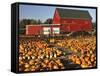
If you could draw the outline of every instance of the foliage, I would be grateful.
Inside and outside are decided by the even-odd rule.
[[[52,20],[53,19],[49,18],[43,23],[46,24],[52,24]]]
[[[95,21],[93,24],[93,27],[95,30],[97,25]]]
[[[20,21],[19,24],[19,28],[25,28],[27,26],[25,25],[34,24],[41,24],[42,23],[41,20],[29,19],[24,19]]]
[[[19,27],[20,31],[19,29],[19,34],[25,34],[25,30],[27,24],[28,25],[32,24],[30,25],[35,24],[41,24],[42,23],[41,20],[29,19],[22,19],[24,20],[20,20],[19,23]],[[23,29],[24,29],[24,30],[23,31]]]

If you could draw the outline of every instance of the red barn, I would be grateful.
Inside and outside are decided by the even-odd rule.
[[[26,25],[26,35],[31,35],[46,34],[44,35],[49,34],[60,34],[62,32],[70,32],[85,31],[91,31],[92,29],[92,20],[91,22],[92,18],[89,13],[90,12],[83,10],[85,11],[81,10],[76,10],[68,9],[56,8],[53,18],[53,20],[52,24],[46,24],[32,25]]]
[[[60,26],[61,31],[65,31],[63,32],[67,31],[66,32],[81,31],[91,31],[92,29],[92,20],[91,22],[92,18],[89,13],[88,11],[82,10],[76,10],[68,9],[56,8],[53,19],[53,24],[61,24],[61,28]]]

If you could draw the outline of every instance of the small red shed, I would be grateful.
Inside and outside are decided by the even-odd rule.
[[[61,24],[60,30],[61,29],[63,31],[69,32],[78,31],[91,31],[92,29],[92,20],[91,22],[92,18],[89,13],[88,11],[82,10],[75,10],[77,9],[74,10],[70,9],[56,8],[53,19],[53,24]]]
[[[46,35],[51,34],[59,34],[60,32],[60,24],[42,24],[38,25],[26,25],[26,35],[37,35],[42,34]]]

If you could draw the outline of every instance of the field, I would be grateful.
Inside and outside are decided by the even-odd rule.
[[[37,71],[41,71],[56,70],[73,69],[91,68],[97,67],[96,66],[96,37],[95,35],[91,36],[85,35],[87,36],[68,37],[60,38],[33,38],[29,37],[31,38],[26,38],[24,37],[20,38],[19,43],[19,71],[34,71],[32,72]]]

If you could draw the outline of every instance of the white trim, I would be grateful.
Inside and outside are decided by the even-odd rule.
[[[61,25],[59,24],[40,24],[43,25]]]
[[[26,25],[26,35],[28,35],[28,25]]]
[[[60,24],[36,24],[32,25],[25,25],[28,26],[45,26],[48,25],[46,26],[51,25],[55,25],[53,26],[58,25],[62,25]]]

